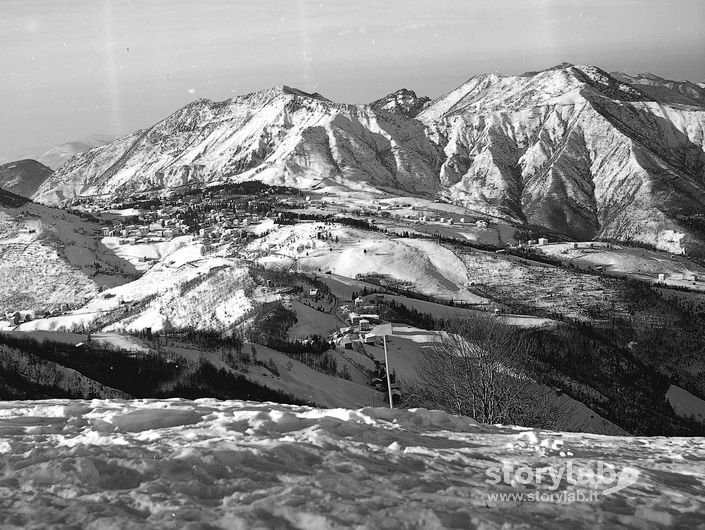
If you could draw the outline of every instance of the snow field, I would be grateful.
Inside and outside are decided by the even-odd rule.
[[[281,227],[275,232],[250,244],[246,250],[254,257],[260,257],[264,254],[271,254],[263,261],[272,264],[278,260],[270,255],[281,256],[282,265],[291,266],[293,258],[296,269],[314,272],[330,272],[337,275],[354,278],[358,275],[381,274],[412,285],[414,289],[427,294],[480,304],[484,300],[467,291],[468,276],[463,264],[452,252],[432,242],[401,238],[392,238],[380,233],[373,233],[352,229],[339,225],[327,226],[323,223],[303,223],[297,225]],[[333,239],[337,236],[339,241],[321,241],[315,236],[319,232],[331,232]]]
[[[205,400],[104,400],[82,401],[55,400],[40,402],[5,402],[0,404],[2,523],[5,528],[64,526],[98,527],[323,528],[464,528],[471,527],[494,528],[695,527],[704,510],[705,441],[701,438],[639,438],[584,435],[479,425],[470,419],[427,410],[401,411],[382,408],[344,409],[316,409],[267,403]],[[618,469],[632,468],[638,472],[637,482],[624,490],[583,503],[521,502],[490,499],[490,493],[551,492],[547,485],[489,484],[487,471],[490,466],[592,466],[602,460]],[[558,492],[566,494],[586,493],[590,490],[563,477]]]

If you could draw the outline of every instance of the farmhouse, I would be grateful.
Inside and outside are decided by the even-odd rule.
[[[375,346],[377,342],[377,336],[373,334],[369,333],[362,336],[362,340],[363,344]]]
[[[355,312],[350,312],[348,318],[351,324],[353,325],[357,325],[361,319],[362,317],[361,315]]]

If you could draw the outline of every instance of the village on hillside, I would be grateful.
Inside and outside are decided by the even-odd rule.
[[[553,239],[561,236],[520,230],[485,216],[470,217],[465,210],[437,199],[366,197],[350,196],[346,199],[331,193],[304,192],[290,188],[268,186],[255,181],[239,184],[227,184],[201,189],[185,189],[166,195],[143,193],[122,197],[84,197],[68,201],[65,207],[91,223],[72,228],[76,234],[122,254],[139,256],[134,268],[143,272],[160,258],[148,249],[185,237],[208,253],[217,253],[251,259],[253,253],[245,251],[251,240],[264,237],[286,225],[305,223],[335,223],[396,236],[436,240],[575,268],[593,273],[635,278],[640,281],[705,292],[705,270],[681,256],[667,255],[649,248],[631,247],[606,241],[569,242]],[[5,309],[5,320],[11,326],[34,319],[59,315],[77,307],[69,301],[61,301],[45,309],[38,307],[10,307]],[[25,210],[17,216],[17,243],[5,239],[7,246],[28,244],[39,235],[41,222]],[[101,274],[122,275],[122,271],[111,263],[84,257],[75,266]],[[322,225],[315,233],[316,240],[327,241],[332,233]],[[277,254],[277,246],[268,245],[266,253]]]

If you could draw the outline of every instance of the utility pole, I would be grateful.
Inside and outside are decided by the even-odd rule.
[[[388,388],[388,392],[389,402],[390,409],[393,409],[393,404],[391,384],[390,377],[390,369],[388,359],[386,333],[383,336],[384,349],[385,359],[385,369]]]

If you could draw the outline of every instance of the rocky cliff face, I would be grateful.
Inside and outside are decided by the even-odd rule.
[[[375,101],[370,104],[373,109],[412,118],[416,117],[419,113],[429,105],[431,101],[429,97],[418,97],[414,91],[406,89],[401,89],[395,92]]]
[[[697,84],[672,82],[653,76],[610,75],[596,67],[565,64],[546,70],[516,76],[478,75],[430,104],[411,91],[401,90],[368,105],[336,104],[321,96],[282,86],[219,102],[199,99],[152,127],[73,157],[34,195],[38,200],[53,203],[81,195],[108,194],[248,179],[304,188],[382,189],[410,194],[442,194],[474,211],[516,222],[540,226],[576,239],[613,238],[645,242],[673,252],[702,251],[705,234],[698,231],[697,215],[705,210],[705,114]]]
[[[63,166],[54,179],[40,190],[36,197],[41,201],[56,202],[76,196],[137,191],[161,187],[176,187],[189,184],[202,184],[229,179],[245,180],[255,178],[264,182],[308,188],[317,185],[339,185],[351,188],[385,187],[420,193],[436,192],[439,185],[436,175],[440,162],[440,151],[425,135],[422,123],[365,106],[335,104],[317,94],[309,94],[287,87],[277,87],[218,103],[203,99],[195,101],[152,127],[75,157]]]
[[[646,242],[671,251],[700,248],[700,236],[687,230],[681,219],[702,212],[705,205],[705,113],[700,106],[668,105],[594,67],[563,65],[542,72],[508,77],[492,74],[475,77],[435,102],[417,117],[429,127],[430,134],[446,153],[439,176],[450,197],[470,207],[547,228],[580,240],[598,237]]]

